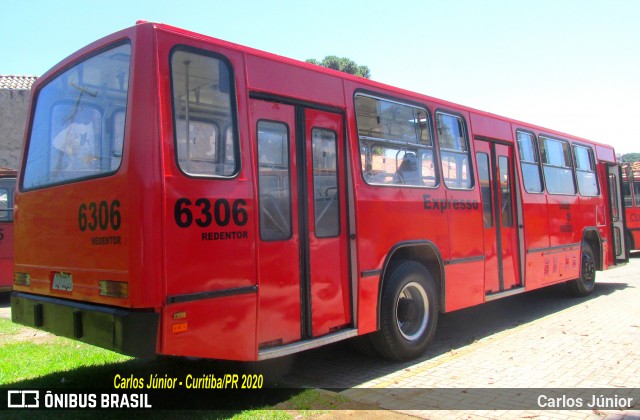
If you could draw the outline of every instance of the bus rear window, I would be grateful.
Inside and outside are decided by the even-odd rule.
[[[121,163],[124,134],[124,128],[129,79],[131,48],[129,44],[123,44],[97,54],[70,68],[49,82],[38,93],[28,146],[22,185],[24,189],[33,189],[106,175],[117,171]]]

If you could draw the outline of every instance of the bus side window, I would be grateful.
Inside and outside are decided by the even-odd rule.
[[[575,145],[573,146],[575,162],[576,176],[578,183],[578,189],[581,195],[586,196],[599,196],[599,188],[594,158],[592,149],[583,146]]]
[[[208,177],[230,177],[236,175],[239,169],[238,146],[234,134],[235,130],[226,128],[236,126],[234,95],[227,88],[231,86],[232,73],[230,67],[223,59],[214,57],[204,52],[200,53],[178,49],[172,53],[171,61],[174,119],[174,129],[176,153],[180,169],[188,175]]]
[[[622,183],[622,187],[624,202],[624,206],[628,208],[633,207],[633,202],[632,198],[630,182],[628,181],[623,181]]]
[[[530,193],[539,193],[543,191],[538,154],[534,136],[528,133],[518,131],[517,136],[518,148],[523,176],[523,179],[525,190]]]
[[[557,194],[572,195],[576,194],[576,188],[573,173],[573,168],[570,150],[568,142],[548,138],[540,136],[540,148],[547,191],[552,194]]]
[[[511,190],[511,179],[509,167],[509,162],[506,156],[499,156],[498,159],[500,191],[502,207],[501,212],[502,226],[507,227],[513,227],[512,197]]]
[[[0,179],[0,221],[9,222],[13,221],[13,212],[14,204],[13,200],[14,186],[16,179],[12,177],[8,178],[4,178]]]
[[[0,189],[0,221],[9,221],[9,192],[7,189],[1,188]]]
[[[434,187],[438,184],[436,169],[434,165],[434,155],[429,116],[426,109],[389,100],[357,94],[354,100],[361,157],[361,168],[363,177],[368,184],[375,185],[420,186]]]
[[[122,110],[114,112],[112,119],[113,124],[112,127],[112,146],[111,151],[113,158],[111,161],[111,169],[116,170],[120,164],[123,152],[124,135],[125,125],[125,119],[126,113]]]
[[[484,227],[487,228],[493,227],[494,224],[493,219],[493,203],[491,195],[492,193],[488,154],[479,152],[476,154],[481,192],[482,198]]]
[[[267,121],[259,121],[257,125],[257,132],[259,171],[258,178],[260,219],[260,233],[261,239],[266,241],[283,240],[291,237],[291,202],[290,195],[289,134],[287,125],[283,123]]]
[[[337,137],[335,133],[326,129],[316,128],[312,128],[312,134],[313,168],[315,233],[316,237],[334,237],[339,235],[340,231],[338,178],[337,167]]]
[[[618,206],[618,202],[617,179],[616,175],[609,173],[609,190],[611,206],[611,217],[613,222],[616,222],[620,220],[620,211]],[[616,241],[619,241],[619,238],[616,238]]]
[[[468,140],[465,128],[464,120],[460,117],[440,112],[436,112],[436,125],[441,154],[443,178],[447,187],[457,189],[471,189],[473,185],[471,174]]]

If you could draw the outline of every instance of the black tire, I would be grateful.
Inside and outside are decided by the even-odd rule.
[[[429,271],[420,263],[413,261],[400,261],[392,267],[384,287],[380,315],[380,330],[371,335],[371,341],[376,352],[386,358],[398,361],[404,361],[413,359],[422,355],[432,340],[435,333],[438,316],[438,309],[437,290],[433,279]]]
[[[593,291],[595,287],[596,267],[596,262],[593,250],[589,244],[583,241],[582,246],[580,272],[580,278],[568,282],[569,290],[571,294],[577,297],[582,297],[590,295]]]

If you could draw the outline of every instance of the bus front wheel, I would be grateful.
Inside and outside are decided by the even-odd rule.
[[[429,271],[420,263],[413,261],[401,261],[394,266],[384,288],[382,298],[382,307],[380,313],[380,330],[372,335],[371,340],[375,350],[384,357],[399,361],[404,361],[416,358],[423,354],[434,336],[438,315],[437,293],[435,283]]]
[[[588,243],[584,242],[582,244],[581,258],[580,275],[578,279],[568,282],[569,289],[572,295],[579,297],[589,296],[593,291],[595,287],[596,267],[595,257],[593,251]]]

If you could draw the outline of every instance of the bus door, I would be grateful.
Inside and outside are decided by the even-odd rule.
[[[478,140],[476,144],[476,155],[482,196],[485,252],[485,292],[488,297],[494,294],[509,291],[523,286],[520,274],[518,226],[517,219],[513,161],[514,161],[513,146]]]
[[[612,249],[614,256],[613,260],[615,265],[628,262],[628,255],[625,234],[625,215],[622,198],[621,187],[622,174],[620,165],[608,165],[609,199],[609,204],[611,219],[611,224],[613,243]]]
[[[261,349],[324,335],[351,325],[351,313],[347,246],[345,153],[342,115],[272,102],[251,100],[252,143],[257,157],[259,223],[258,260],[259,292],[258,342]]]

